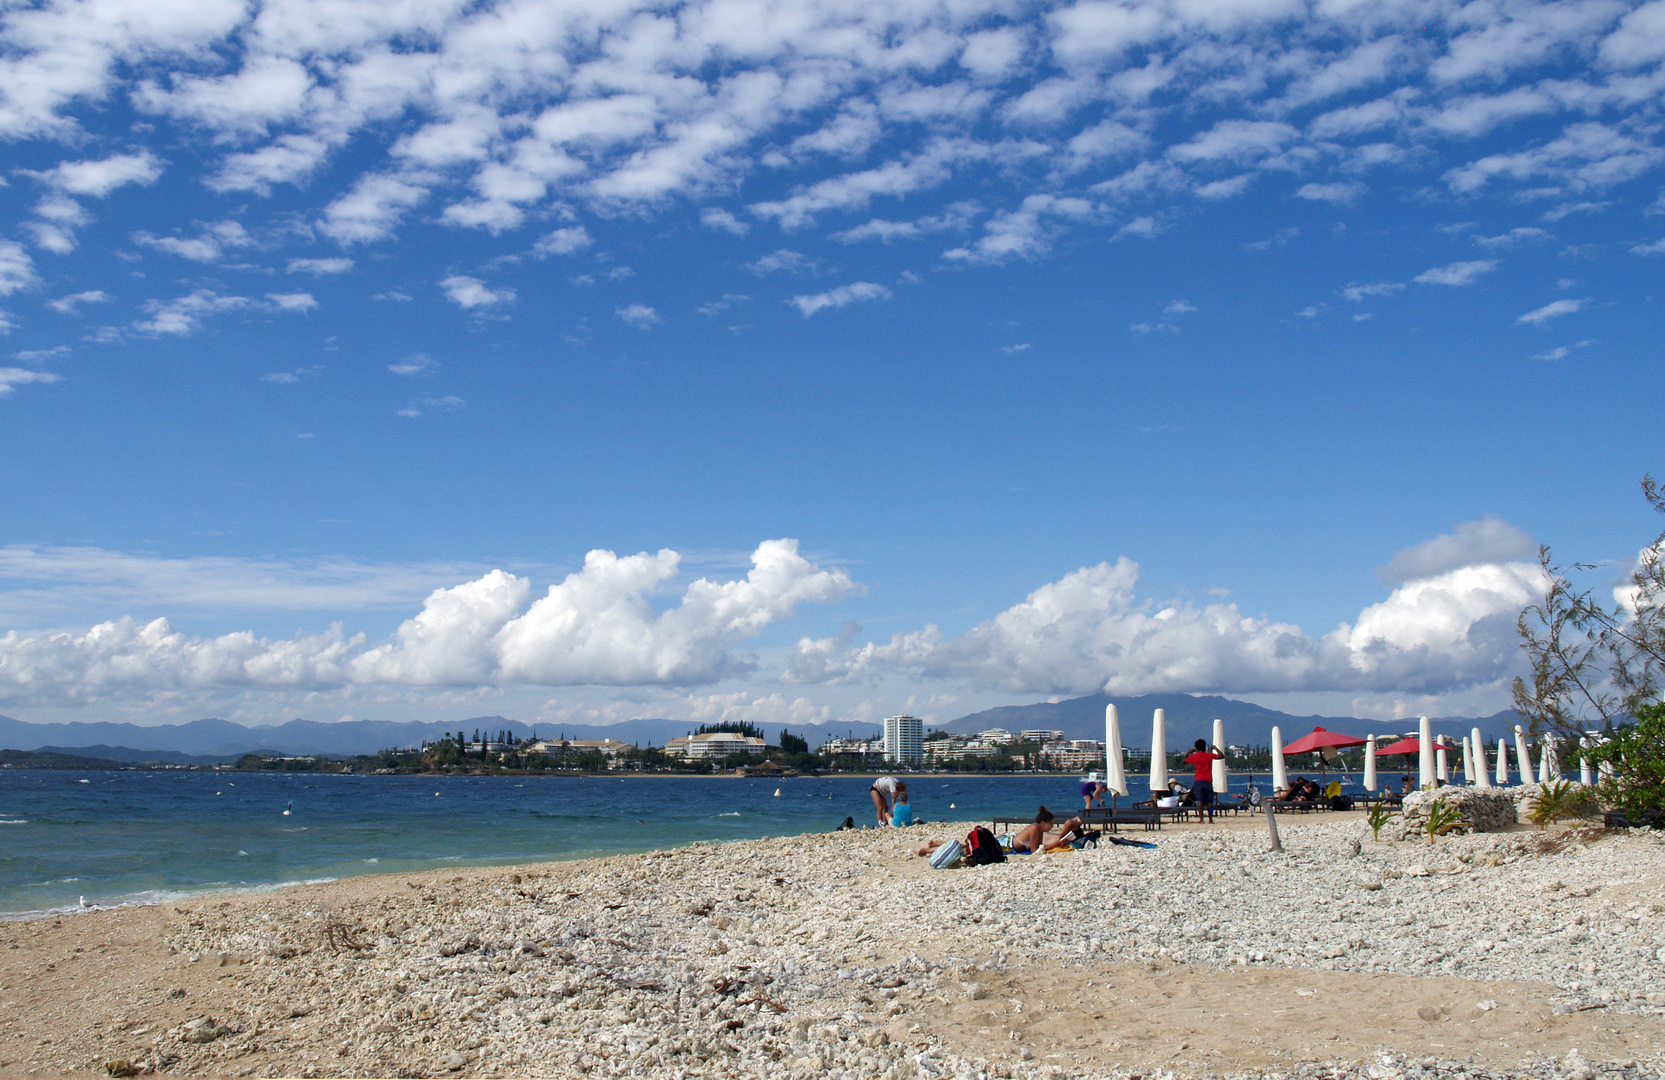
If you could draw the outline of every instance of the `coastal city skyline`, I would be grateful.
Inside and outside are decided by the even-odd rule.
[[[408,720],[499,714],[541,724],[641,718],[833,725],[908,712],[931,724],[986,708],[1093,694],[1217,693],[1299,713],[1388,716],[1493,714],[1522,665],[1514,618],[1542,590],[1536,548],[1597,565],[1580,583],[1608,591],[1659,529],[1636,484],[1657,460],[1658,283],[1665,256],[1662,8],[1585,0],[1501,8],[1423,3],[903,4],[765,8],[723,0],[668,9],[585,5],[133,5],[120,20],[75,2],[7,10],[0,115],[10,168],[0,180],[0,445],[10,466],[0,489],[0,713],[27,721]]]

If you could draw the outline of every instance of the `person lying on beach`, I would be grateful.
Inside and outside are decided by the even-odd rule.
[[[870,794],[876,808],[878,823],[881,827],[890,825],[892,814],[892,805],[899,794],[906,793],[907,789],[906,783],[892,776],[883,776],[874,781],[870,789]]]
[[[1085,827],[1079,818],[1074,818],[1054,829],[1055,816],[1044,805],[1039,808],[1034,822],[1014,835],[1012,845],[1014,851],[1032,853],[1039,851],[1051,851],[1070,846],[1070,841],[1085,835]]]

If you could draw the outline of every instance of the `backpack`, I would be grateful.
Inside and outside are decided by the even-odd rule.
[[[1350,796],[1340,795],[1336,795],[1329,800],[1329,806],[1332,811],[1347,811],[1352,809],[1353,805],[1353,801]]]
[[[997,839],[989,829],[978,826],[968,835],[964,846],[966,862],[971,865],[982,865],[1005,862],[1006,856]]]

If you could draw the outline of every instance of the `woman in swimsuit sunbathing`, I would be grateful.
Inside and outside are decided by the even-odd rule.
[[[1054,815],[1044,805],[1039,808],[1034,822],[1017,833],[1013,838],[1012,847],[1015,852],[1033,852],[1058,850],[1069,845],[1070,841],[1083,836],[1085,829],[1079,818],[1073,818],[1053,831]]]

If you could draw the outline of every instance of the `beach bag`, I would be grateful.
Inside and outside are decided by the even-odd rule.
[[[973,829],[967,838],[965,848],[967,862],[972,865],[982,865],[1005,862],[1006,856],[998,840],[989,829],[980,826]]]
[[[1353,807],[1353,801],[1350,796],[1340,795],[1336,795],[1329,800],[1329,806],[1332,811],[1350,811]]]
[[[931,854],[929,861],[932,868],[940,869],[953,867],[961,860],[963,853],[962,845],[956,840],[950,840],[939,847]]]

